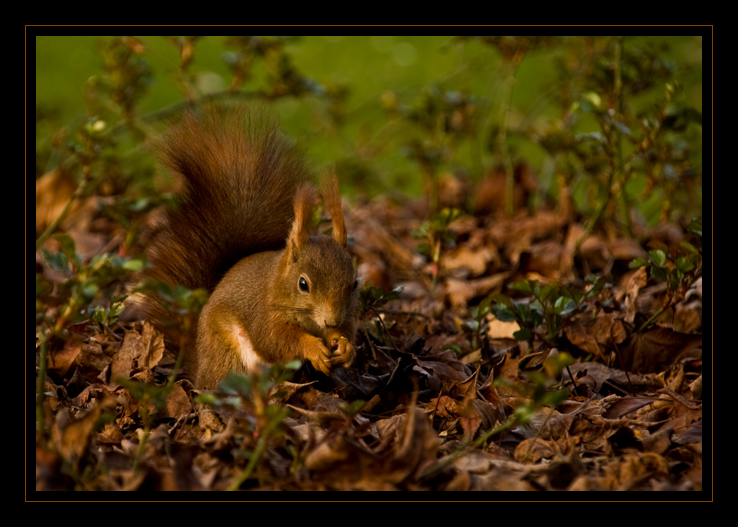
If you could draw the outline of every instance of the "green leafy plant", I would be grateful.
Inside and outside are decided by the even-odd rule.
[[[425,240],[416,247],[417,251],[431,258],[431,293],[435,293],[435,288],[437,283],[441,253],[443,247],[451,247],[455,244],[456,238],[456,234],[448,228],[450,224],[462,214],[460,210],[452,208],[444,208],[430,219],[422,224],[412,235],[417,238]]]
[[[574,288],[561,286],[555,282],[543,286],[536,280],[527,280],[510,284],[509,289],[532,295],[532,301],[514,301],[504,295],[498,293],[491,295],[490,299],[496,303],[490,308],[496,318],[505,322],[517,322],[521,329],[514,333],[514,337],[518,340],[531,342],[536,328],[543,327],[543,339],[549,344],[555,344],[557,338],[564,321],[571,315],[579,310],[585,302],[598,296],[606,284],[604,279],[589,274],[587,280],[592,285],[583,292]]]
[[[638,258],[629,263],[629,268],[634,269],[646,266],[652,279],[661,282],[666,282],[667,291],[661,306],[638,330],[643,331],[651,322],[667,309],[684,299],[688,289],[702,273],[702,258],[701,251],[691,243],[684,241],[680,245],[680,256],[673,257],[668,251],[657,249],[648,251],[646,258]],[[689,230],[699,238],[701,245],[702,227],[701,217],[692,221],[689,226]]]
[[[567,399],[569,392],[566,388],[556,388],[560,384],[563,370],[573,363],[573,359],[568,353],[562,352],[550,353],[543,361],[541,369],[529,373],[526,384],[514,383],[507,379],[499,378],[494,380],[493,384],[497,386],[509,386],[525,398],[525,402],[517,406],[509,417],[498,425],[480,434],[472,440],[470,438],[460,444],[455,451],[448,456],[432,465],[423,472],[422,477],[428,478],[434,475],[470,450],[482,448],[489,439],[506,430],[527,424],[541,408],[546,407],[554,408]]]
[[[529,373],[526,379],[527,383],[512,383],[504,378],[495,379],[494,383],[498,386],[503,385],[509,386],[523,397],[527,399],[526,403],[516,407],[512,416],[518,425],[524,425],[543,407],[556,407],[569,397],[569,391],[565,388],[555,388],[560,385],[562,372],[575,361],[567,352],[548,353],[540,368]]]
[[[380,316],[379,310],[388,302],[399,298],[399,293],[404,289],[403,286],[399,286],[388,292],[384,292],[383,288],[366,284],[360,290],[358,302],[358,313],[360,319],[365,318],[370,311],[374,313],[376,319],[383,329],[383,334],[392,340]],[[366,339],[374,353],[374,345],[367,329],[367,324],[362,324],[362,329]]]
[[[388,302],[399,298],[399,293],[403,291],[403,286],[399,286],[388,292],[386,292],[380,287],[373,286],[369,284],[365,284],[360,290],[358,302],[358,311],[360,316],[364,316],[370,311],[378,312],[376,310],[382,307]]]
[[[478,350],[482,345],[482,332],[487,315],[491,312],[492,306],[493,296],[491,295],[481,301],[479,305],[474,308],[471,313],[472,319],[470,320],[457,321],[457,324],[466,336],[467,341],[472,351]],[[454,351],[459,355],[465,353],[458,344],[452,344],[447,348]]]
[[[165,385],[159,386],[148,384],[135,379],[119,378],[115,381],[128,390],[130,394],[138,403],[138,413],[143,425],[143,431],[140,437],[134,460],[133,467],[134,471],[138,469],[143,458],[144,449],[154,422],[158,413],[165,405],[167,396],[169,395],[174,387],[174,382],[176,375],[173,374]]]
[[[76,252],[73,239],[68,234],[58,234],[53,237],[60,243],[60,252],[53,253],[43,248],[41,252],[49,266],[67,276],[66,280],[56,287],[55,302],[61,306],[58,316],[53,320],[44,320],[52,325],[52,333],[57,334],[69,323],[77,323],[89,318],[105,324],[114,322],[121,310],[121,303],[125,296],[120,294],[113,296],[108,307],[92,305],[93,301],[105,295],[113,287],[119,285],[120,279],[127,273],[140,270],[146,263],[145,257],[141,256],[130,258],[107,254],[102,254],[95,256],[85,263]],[[43,284],[43,278],[37,275],[37,307],[41,306],[39,297],[51,289]],[[43,312],[37,310],[37,322],[41,322],[44,318]]]
[[[158,296],[162,305],[171,315],[169,319],[164,321],[165,326],[177,327],[180,338],[179,346],[180,350],[184,349],[198,318],[200,312],[207,300],[209,295],[205,289],[199,289],[191,290],[180,285],[171,286],[165,283],[151,279],[146,279],[138,284],[133,291],[138,292],[152,293]]]
[[[106,327],[115,322],[122,309],[123,294],[112,294],[113,290],[120,286],[120,279],[129,272],[139,270],[146,264],[144,256],[134,258],[124,258],[116,255],[102,254],[95,256],[86,263],[76,252],[74,240],[67,234],[59,233],[54,236],[60,247],[60,251],[53,253],[41,247],[41,252],[49,267],[66,275],[66,280],[54,286],[40,274],[36,275],[36,328],[39,341],[39,364],[36,408],[38,432],[42,434],[44,387],[46,375],[48,341],[53,337],[62,335],[68,325],[75,324],[90,319]],[[44,307],[50,304],[57,306],[50,312]],[[106,303],[103,299],[109,296],[113,297]]]
[[[147,280],[137,286],[134,292],[148,291],[157,293],[161,299],[164,306],[172,315],[170,323],[179,325],[179,352],[174,366],[165,384],[161,386],[149,384],[133,379],[120,378],[115,381],[129,390],[131,396],[139,402],[138,412],[144,426],[134,462],[134,471],[138,468],[144,451],[145,445],[158,412],[164,407],[167,397],[173,389],[184,360],[184,349],[192,335],[192,330],[199,314],[207,299],[207,293],[204,289],[190,290],[181,286],[172,286],[153,280]]]
[[[388,91],[382,95],[381,101],[385,109],[393,115],[401,118],[403,122],[410,124],[412,138],[406,141],[402,151],[419,166],[425,181],[425,189],[431,211],[438,212],[439,196],[439,174],[442,168],[453,160],[461,142],[474,135],[476,113],[479,102],[476,98],[457,90],[444,90],[439,83],[433,83],[420,93],[416,102],[411,105],[402,104],[394,92]]]
[[[218,386],[215,392],[197,395],[196,401],[230,412],[239,417],[238,422],[244,429],[244,441],[240,446],[238,453],[248,460],[246,467],[231,483],[228,490],[237,490],[252,474],[267,446],[281,428],[283,419],[289,415],[289,409],[283,405],[270,402],[280,383],[289,379],[302,364],[298,361],[294,361],[287,364],[266,367],[248,376],[230,374]],[[255,446],[247,437],[256,440]]]

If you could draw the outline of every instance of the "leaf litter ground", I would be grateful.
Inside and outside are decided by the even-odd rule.
[[[412,233],[422,227],[423,206],[379,199],[347,210],[347,222],[362,281],[388,292],[402,285],[396,299],[368,310],[362,322],[355,365],[328,378],[305,365],[274,387],[266,377],[235,381],[204,403],[184,377],[156,401],[157,394],[121,380],[134,379],[149,387],[164,386],[177,358],[151,324],[141,321],[104,328],[90,322],[71,327],[67,338],[50,341],[44,405],[46,437],[36,438],[36,490],[221,490],[231,488],[269,490],[702,490],[702,278],[692,281],[685,293],[644,326],[665,303],[666,284],[627,264],[655,247],[674,255],[690,233],[674,223],[636,233],[639,241],[615,234],[590,235],[566,213],[548,211],[504,217],[462,215],[448,226],[456,243],[443,247],[437,265],[418,253]],[[535,306],[533,297],[507,286],[527,279],[584,292],[593,285],[581,278],[591,273],[606,285],[556,322],[544,320],[520,341],[520,323],[495,317],[493,309],[481,316],[473,309],[496,292],[508,296],[514,306]],[[113,228],[103,236],[102,244],[109,244]]]

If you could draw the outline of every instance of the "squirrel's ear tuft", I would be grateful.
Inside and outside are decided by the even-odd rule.
[[[302,248],[307,242],[309,238],[309,228],[317,196],[317,192],[313,186],[307,183],[303,183],[297,187],[294,203],[294,219],[291,231],[288,240],[288,247],[298,250]]]
[[[333,239],[343,247],[347,247],[347,236],[341,204],[341,200],[337,175],[334,167],[324,181],[322,193],[326,209],[331,216],[333,229]]]

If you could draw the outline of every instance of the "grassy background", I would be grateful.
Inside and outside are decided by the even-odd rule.
[[[303,37],[285,46],[296,69],[325,86],[345,85],[349,91],[344,105],[345,117],[341,128],[327,126],[321,116],[326,111],[316,97],[286,97],[270,104],[281,119],[284,130],[305,147],[311,157],[319,166],[356,156],[360,150],[372,151],[370,183],[363,189],[371,194],[383,193],[393,188],[416,195],[422,190],[416,162],[408,157],[405,145],[414,131],[396,118],[391,118],[382,106],[383,97],[390,93],[403,103],[411,105],[433,86],[475,97],[480,108],[478,119],[488,129],[501,125],[506,94],[506,71],[499,51],[476,41],[459,41],[447,36],[407,37],[348,37]],[[61,127],[77,128],[88,118],[83,93],[89,78],[101,74],[101,56],[96,49],[110,37],[78,36],[38,36],[36,40],[36,85],[37,129]],[[561,110],[550,95],[557,82],[555,60],[565,57],[566,45],[535,49],[527,53],[517,69],[507,121],[511,128],[530,116],[533,130],[552,128],[561,117]],[[146,47],[153,81],[137,108],[139,116],[154,112],[184,100],[178,74],[179,59],[175,47],[163,37],[139,37]],[[684,86],[683,103],[702,111],[702,36],[626,37],[625,46],[636,47],[662,43],[669,44],[662,58],[679,64],[678,80]],[[194,60],[188,71],[200,95],[227,89],[231,75],[223,58],[225,37],[206,37],[197,42]],[[549,186],[554,170],[551,156],[530,138],[510,136],[508,140],[518,159],[527,162],[539,176],[543,187]],[[264,68],[257,63],[251,79],[243,87],[246,91],[264,87]],[[460,145],[454,161],[457,165],[472,167],[470,146]],[[597,130],[596,123],[585,115],[577,125],[582,133]],[[653,98],[635,96],[628,102],[646,107]],[[485,151],[484,168],[496,163],[493,152]],[[47,114],[53,114],[53,123],[39,123],[39,108],[44,120]],[[472,179],[482,177],[480,171],[470,170]],[[43,168],[54,168],[51,158]]]

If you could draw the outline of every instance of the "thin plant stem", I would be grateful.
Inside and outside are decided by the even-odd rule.
[[[613,125],[612,132],[615,137],[615,153],[606,188],[606,195],[585,231],[584,235],[578,239],[576,246],[578,250],[584,240],[592,233],[599,222],[610,202],[614,184],[622,168],[622,150],[621,133],[617,127]],[[622,80],[621,76],[622,48],[623,36],[616,37],[614,72],[614,91],[616,102],[616,110],[615,117],[621,116],[622,112]],[[624,180],[620,189],[621,199],[620,203],[622,207],[628,207],[622,196],[625,193]],[[629,227],[628,215],[626,210],[624,210],[625,216],[624,220]]]
[[[629,211],[625,187],[627,176],[623,168],[622,137],[620,130],[616,128],[614,131],[616,135],[616,174],[621,177],[620,186],[619,201],[624,224],[628,233],[632,236]],[[623,97],[622,82],[622,57],[624,36],[617,36],[615,42],[616,46],[615,51],[616,56],[615,61],[615,72],[614,87],[616,99],[616,113],[615,118],[621,119],[622,115],[622,101]]]
[[[47,337],[46,332],[42,329],[40,333],[38,382],[36,398],[36,424],[37,434],[41,437],[45,437],[44,426],[44,411],[43,407],[45,382],[47,361]]]
[[[282,420],[272,420],[260,436],[255,449],[252,453],[248,463],[244,470],[236,477],[227,490],[232,491],[238,490],[241,484],[248,479],[262,455],[266,447],[269,438],[272,432],[281,421]]]
[[[507,100],[503,107],[503,113],[500,131],[498,139],[505,168],[505,212],[510,216],[514,211],[514,201],[513,197],[514,185],[514,169],[507,144],[507,137],[508,119],[512,106],[512,102],[518,66],[520,62],[514,62],[511,68],[511,72],[506,81],[509,84],[507,92]]]
[[[133,472],[137,471],[140,465],[141,461],[143,457],[144,450],[150,431],[150,424],[147,423],[144,427],[143,434],[140,440],[136,453],[133,464]]]
[[[461,444],[454,452],[444,459],[431,466],[422,473],[421,478],[427,478],[434,475],[450,465],[455,461],[463,456],[470,450],[478,449],[491,437],[499,433],[512,427],[518,421],[517,416],[512,415],[502,423],[490,430],[484,433],[471,442],[467,441]]]
[[[664,307],[662,307],[656,311],[647,321],[638,329],[638,333],[639,333],[643,332],[648,325],[660,315],[664,312]]]

